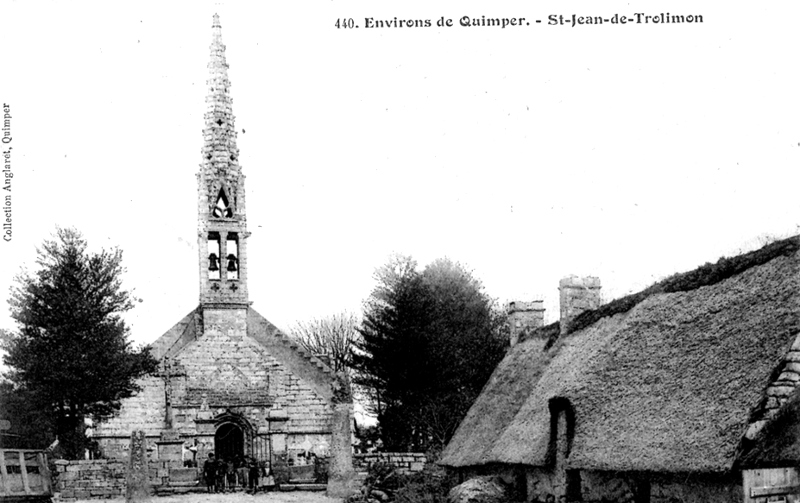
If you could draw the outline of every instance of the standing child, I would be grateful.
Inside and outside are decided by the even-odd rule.
[[[248,473],[248,469],[246,459],[241,456],[238,456],[236,462],[236,467],[238,478],[238,483],[241,487],[243,491],[247,491],[248,484],[247,477]]]
[[[226,474],[227,490],[232,492],[235,491],[236,485],[236,474],[235,467],[233,459],[229,458],[226,464]]]
[[[208,459],[204,462],[203,469],[203,477],[205,482],[207,486],[208,493],[215,492],[216,474],[216,462],[215,457],[213,452],[208,454]]]
[[[248,458],[248,466],[249,470],[248,475],[249,491],[253,494],[255,494],[258,488],[259,482],[259,465],[255,459],[252,456]]]

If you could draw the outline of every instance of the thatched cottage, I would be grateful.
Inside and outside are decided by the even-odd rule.
[[[290,458],[332,454],[332,433],[344,416],[342,429],[349,429],[349,394],[324,361],[304,352],[252,307],[248,295],[248,258],[244,176],[240,163],[225,53],[218,16],[214,16],[200,169],[197,175],[198,247],[199,305],[152,344],[153,355],[161,362],[159,374],[141,380],[142,392],[123,401],[120,414],[96,426],[94,436],[104,457],[127,459],[131,431],[143,431],[158,460],[181,462],[189,459],[202,461],[212,451],[226,460],[248,455],[268,463],[278,455]],[[344,433],[345,447],[349,453],[349,434]]]
[[[561,322],[537,328],[541,307],[531,303],[513,304],[510,315],[514,332],[531,324],[535,328],[511,335],[513,344],[445,449],[440,462],[465,477],[495,473],[516,484],[529,501],[742,502],[741,456],[759,444],[782,412],[800,377],[800,236],[770,244],[759,250],[668,278],[639,293],[600,306],[598,281],[593,278],[561,281]]]

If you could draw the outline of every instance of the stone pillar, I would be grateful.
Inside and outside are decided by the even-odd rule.
[[[353,467],[352,438],[351,428],[353,412],[353,404],[352,393],[348,377],[342,373],[338,373],[332,383],[332,390],[333,394],[332,407],[330,456],[328,466],[328,475],[327,496],[337,498],[346,498],[353,494],[357,491],[355,480],[355,472]]]
[[[328,468],[327,496],[335,498],[347,498],[355,492],[355,472],[353,468],[353,461],[351,439],[351,425],[352,403],[334,403],[333,409],[331,447]]]
[[[591,310],[598,308],[602,303],[600,295],[601,284],[599,278],[595,277],[584,277],[570,276],[560,280],[559,284],[560,296],[560,334],[564,335],[570,332],[572,323],[575,318],[584,311]]]
[[[508,318],[510,326],[510,345],[513,346],[518,342],[519,338],[524,332],[544,326],[544,309],[542,300],[535,300],[530,302],[519,301],[509,302],[508,309]]]
[[[148,501],[150,501],[150,495],[148,475],[148,465],[146,439],[143,431],[134,431],[131,435],[129,453],[129,459],[126,477],[126,503]]]

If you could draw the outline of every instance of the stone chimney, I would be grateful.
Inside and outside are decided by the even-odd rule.
[[[560,296],[560,334],[564,335],[569,332],[573,320],[580,314],[585,311],[598,308],[601,304],[601,297],[600,295],[601,283],[599,278],[590,276],[586,277],[569,276],[560,280],[559,284]]]
[[[517,343],[521,334],[527,330],[532,330],[543,326],[544,322],[544,309],[542,300],[536,300],[529,302],[519,301],[509,302],[508,307],[508,318],[510,326],[510,345],[513,346]]]

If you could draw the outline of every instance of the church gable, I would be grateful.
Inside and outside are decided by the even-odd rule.
[[[175,363],[184,372],[180,391],[176,390],[173,400],[176,407],[181,406],[200,406],[204,398],[211,407],[219,405],[238,406],[256,404],[268,406],[271,402],[270,385],[274,385],[275,376],[270,375],[280,364],[260,348],[256,342],[245,335],[244,331],[236,333],[225,333],[218,330],[207,329],[206,333],[200,338],[188,345],[174,357]]]
[[[151,352],[154,358],[160,360],[165,356],[173,354],[178,350],[196,338],[196,326],[197,308],[183,318],[153,343],[151,345]]]

